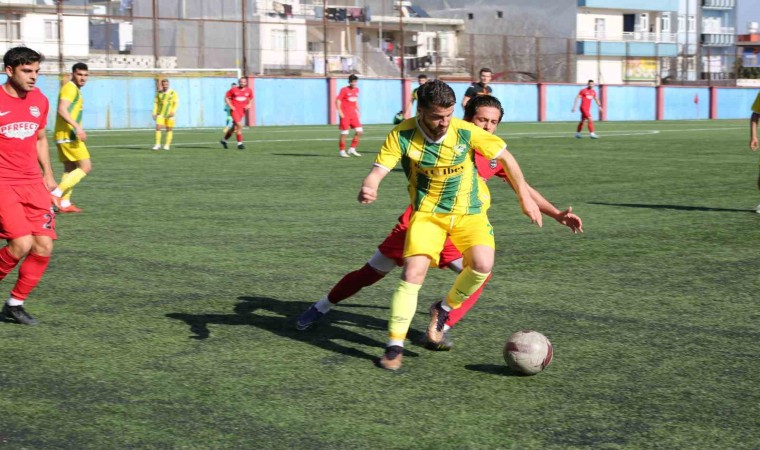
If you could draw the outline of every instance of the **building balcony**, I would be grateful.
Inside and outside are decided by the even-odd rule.
[[[650,11],[669,12],[678,11],[679,7],[679,0],[577,0],[577,6],[581,7],[601,9],[625,10],[644,11]]]
[[[734,9],[736,5],[736,0],[702,0],[702,6],[704,9],[717,10],[727,10]]]
[[[629,41],[606,41],[578,40],[576,43],[576,51],[578,55],[608,57],[674,57],[678,55],[678,48],[676,42],[661,42]]]
[[[609,32],[593,32],[591,33],[579,33],[577,36],[577,41],[594,41],[617,42],[638,42],[661,43],[676,43],[676,33],[632,32],[619,32],[615,33]]]
[[[702,33],[701,36],[701,42],[703,46],[720,47],[732,46],[736,44],[736,38],[735,34],[731,33],[723,33],[719,34],[715,33]]]

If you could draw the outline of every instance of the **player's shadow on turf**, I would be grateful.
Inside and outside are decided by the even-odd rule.
[[[484,373],[495,375],[504,376],[509,376],[522,377],[526,375],[514,371],[505,365],[483,364],[469,364],[464,367],[468,370]]]
[[[194,314],[172,313],[165,315],[170,318],[184,321],[194,334],[191,339],[203,340],[210,337],[209,325],[239,325],[254,326],[283,337],[317,346],[338,353],[353,357],[372,360],[377,360],[378,354],[369,354],[361,350],[340,344],[339,341],[345,341],[364,346],[377,348],[379,354],[384,347],[384,343],[337,325],[346,324],[380,333],[387,329],[387,322],[373,317],[344,311],[337,308],[311,329],[300,331],[295,329],[295,323],[298,316],[313,303],[307,302],[285,302],[267,297],[255,297],[241,296],[234,308],[234,314]],[[418,356],[414,353],[407,351],[407,356]]]
[[[611,203],[600,202],[588,202],[588,204],[608,206],[615,206],[635,208],[664,209],[668,209],[686,211],[698,211],[721,212],[748,212],[755,213],[755,209],[740,209],[722,208],[702,207],[694,206],[672,205],[650,204]]]

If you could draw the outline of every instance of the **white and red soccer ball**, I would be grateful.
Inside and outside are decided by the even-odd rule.
[[[551,342],[542,334],[533,330],[522,330],[511,335],[506,342],[504,347],[503,354],[505,361],[510,368],[515,371],[525,375],[534,375],[544,370],[551,362],[553,354],[553,348]]]

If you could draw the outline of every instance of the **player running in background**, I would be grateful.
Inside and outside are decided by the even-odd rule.
[[[230,130],[234,123],[232,118],[231,111],[229,105],[228,106],[226,102],[225,103],[224,109],[226,118],[225,119],[225,125],[223,129],[223,133],[225,134]],[[233,82],[231,85],[231,88],[237,86],[237,83]]]
[[[439,80],[432,80],[418,90],[418,119],[405,121],[390,132],[359,192],[358,199],[363,205],[376,201],[380,182],[400,161],[408,178],[410,202],[414,210],[410,219],[403,255],[404,261],[400,284],[392,296],[389,326],[389,340],[378,366],[394,371],[401,367],[404,342],[416,310],[418,295],[430,265],[437,265],[447,237],[463,253],[464,267],[444,300],[433,304],[426,340],[434,344],[443,342],[443,328],[449,312],[457,308],[483,284],[490,275],[494,262],[494,240],[493,231],[484,210],[473,153],[475,149],[488,159],[496,159],[501,163],[515,190],[522,209],[532,222],[542,225],[541,212],[532,198],[519,166],[502,139],[470,123],[452,117],[457,99],[452,88]]]
[[[299,330],[305,330],[317,322],[339,302],[354,295],[363,288],[374,284],[385,276],[397,266],[401,266],[403,262],[403,251],[409,220],[413,210],[410,205],[399,218],[395,227],[379,246],[377,251],[363,267],[347,274],[321,299],[310,307],[299,317],[296,326]],[[494,133],[503,115],[503,110],[499,101],[494,96],[479,96],[470,101],[465,111],[465,120],[472,122],[490,133]],[[572,213],[572,207],[561,212],[549,202],[539,193],[529,186],[532,196],[542,212],[568,227],[575,233],[583,231],[581,218]],[[453,345],[449,331],[477,301],[482,291],[482,286],[465,301],[459,309],[451,311],[444,324],[444,340],[439,343],[425,342],[427,347],[436,350],[449,350]],[[449,268],[458,273],[463,269],[462,255],[448,238],[440,255],[439,268]],[[499,164],[476,153],[476,164],[479,176],[485,181],[496,175],[509,182],[508,178]],[[482,196],[487,210],[490,203],[490,194],[487,187],[483,184]]]
[[[591,114],[591,103],[593,99],[596,103],[601,113],[602,109],[602,106],[594,89],[594,80],[588,80],[587,87],[581,90],[574,100],[574,104],[571,112],[575,112],[578,105],[578,101],[580,100],[580,106],[581,118],[578,124],[575,136],[577,138],[582,138],[581,132],[583,128],[584,121],[588,121],[588,128],[592,139],[598,138],[598,136],[595,132],[593,121]]]
[[[238,81],[238,85],[230,88],[225,95],[225,102],[229,108],[234,125],[233,129],[230,129],[226,131],[220,143],[226,150],[228,147],[228,140],[234,131],[237,142],[237,148],[241,150],[246,148],[243,142],[243,121],[245,112],[249,110],[254,100],[252,91],[248,86],[248,81],[246,77],[241,77]]]
[[[419,74],[417,78],[419,83],[418,87],[413,90],[408,104],[405,110],[404,117],[407,118],[412,116],[414,102],[418,100],[417,92],[420,86],[424,85],[428,80],[427,74]]]
[[[752,151],[757,151],[760,147],[760,143],[758,139],[758,122],[760,119],[760,94],[759,92],[752,106],[752,112],[750,120],[750,141],[749,146]],[[760,188],[760,174],[759,172],[757,183],[759,190]],[[760,215],[760,204],[758,204],[756,208],[756,212]]]
[[[491,68],[482,68],[479,72],[479,82],[471,84],[471,85],[466,91],[463,97],[461,105],[463,109],[466,108],[467,103],[473,98],[480,95],[492,95],[492,88],[487,84],[491,81],[493,74]]]
[[[0,93],[0,238],[6,240],[7,245],[0,249],[0,281],[4,278],[20,263],[17,281],[2,309],[5,318],[26,325],[34,325],[38,322],[24,309],[24,302],[42,277],[48,265],[56,237],[55,226],[55,215],[51,209],[49,191],[55,188],[56,184],[50,160],[45,128],[49,105],[48,100],[35,86],[43,56],[33,50],[25,47],[16,47],[8,50],[3,57],[4,69],[8,78]]]
[[[348,86],[342,88],[339,92],[335,100],[335,104],[340,118],[339,125],[340,134],[339,141],[339,155],[342,157],[357,156],[361,156],[356,150],[360,137],[363,133],[363,129],[360,120],[359,96],[358,79],[356,75],[353,74],[348,77]],[[349,149],[346,152],[346,139],[350,129],[354,129],[354,135]]]
[[[179,99],[176,91],[170,88],[168,79],[162,79],[160,82],[160,87],[155,96],[152,115],[156,123],[155,140],[155,144],[152,149],[157,150],[161,150],[162,129],[166,129],[166,138],[163,150],[170,150],[173,137],[173,130],[175,123],[175,117]]]
[[[82,126],[83,100],[81,89],[87,82],[89,73],[87,65],[81,62],[73,65],[70,81],[63,85],[59,94],[54,136],[59,160],[63,163],[64,169],[60,184],[50,193],[53,203],[60,213],[69,213],[80,212],[83,211],[71,202],[71,197],[74,187],[92,171],[92,165],[90,155],[85,143],[87,136]]]

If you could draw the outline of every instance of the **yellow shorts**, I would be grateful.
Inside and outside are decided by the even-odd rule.
[[[168,118],[161,115],[156,116],[156,125],[159,126],[171,128],[174,128],[175,122],[175,121],[174,117],[170,117]]]
[[[90,155],[86,146],[85,143],[79,140],[67,142],[57,142],[58,156],[60,162],[65,162],[78,161],[90,159]]]
[[[462,215],[414,212],[412,216],[407,232],[403,256],[426,255],[431,261],[431,265],[438,265],[440,253],[444,246],[447,236],[451,239],[452,243],[463,253],[475,245],[484,245],[495,249],[495,243],[493,229],[485,213],[469,215]]]

